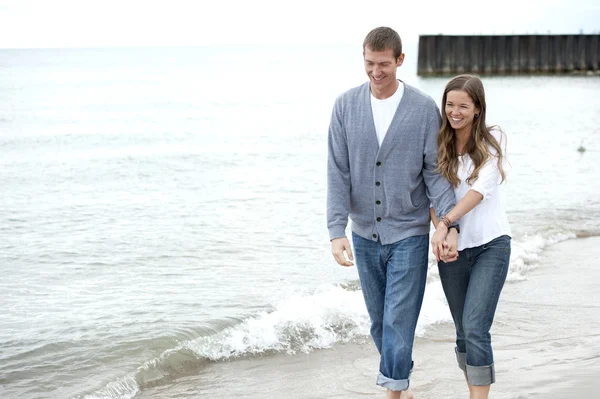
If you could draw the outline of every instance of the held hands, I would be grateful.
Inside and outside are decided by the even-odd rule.
[[[455,261],[458,259],[458,253],[457,249],[458,239],[458,234],[456,229],[448,229],[444,223],[438,223],[437,229],[434,233],[431,241],[433,254],[435,255],[437,261],[443,261],[447,263]]]
[[[331,241],[332,249],[332,253],[336,262],[340,265],[347,267],[355,265],[352,261],[354,260],[352,250],[349,241],[345,236],[341,238],[337,238]]]

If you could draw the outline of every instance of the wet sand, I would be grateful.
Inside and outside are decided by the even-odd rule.
[[[544,253],[538,267],[528,273],[527,280],[505,284],[492,332],[496,369],[496,382],[492,387],[490,399],[528,399],[532,398],[583,399],[600,397],[597,381],[600,376],[600,237],[593,237],[567,241],[551,247]],[[369,340],[362,344],[339,345],[332,349],[317,351],[309,354],[264,356],[212,364],[195,375],[174,381],[170,384],[144,390],[138,397],[143,398],[325,398],[385,398],[385,391],[375,385],[378,363],[378,354]],[[452,324],[441,324],[429,328],[425,337],[417,340],[414,351],[415,369],[410,383],[416,399],[451,399],[468,398],[468,391],[461,372],[456,365],[454,354],[454,332]]]

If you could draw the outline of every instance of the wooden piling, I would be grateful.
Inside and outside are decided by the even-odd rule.
[[[474,36],[422,35],[419,39],[418,75],[425,76],[445,75],[465,73],[471,73],[483,75],[556,74],[569,73],[600,73],[600,34],[580,34],[578,35],[484,35]]]

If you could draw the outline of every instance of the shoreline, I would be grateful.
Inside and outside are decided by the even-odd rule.
[[[496,366],[496,383],[492,385],[490,397],[495,399],[532,398],[584,399],[593,397],[600,372],[600,334],[594,327],[600,326],[600,306],[597,301],[600,290],[600,268],[596,267],[600,253],[600,237],[589,237],[562,242],[544,251],[539,267],[530,271],[525,281],[507,282],[504,288],[491,332]],[[179,379],[168,385],[142,390],[136,398],[198,397],[223,398],[233,397],[256,398],[278,397],[295,398],[385,398],[385,390],[375,385],[379,358],[374,346],[370,340],[364,344],[339,344],[330,349],[314,351],[308,354],[266,356],[212,364],[198,374]],[[468,390],[461,372],[457,367],[454,352],[454,326],[449,322],[428,327],[423,338],[416,338],[413,357],[416,367],[411,377],[411,387],[416,399],[468,399]]]

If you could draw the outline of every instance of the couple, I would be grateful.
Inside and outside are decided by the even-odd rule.
[[[432,99],[415,88],[397,79],[396,72],[404,60],[400,36],[393,30],[382,26],[371,31],[363,42],[364,66],[370,81],[343,94],[335,101],[328,137],[328,173],[327,220],[334,259],[342,266],[352,266],[355,259],[367,308],[371,321],[371,335],[380,354],[380,365],[377,383],[387,389],[387,399],[414,397],[409,390],[409,378],[413,367],[412,352],[415,329],[423,298],[427,275],[430,219],[436,228],[431,240],[432,249],[438,263],[440,277],[456,328],[456,357],[467,381],[471,399],[487,398],[491,384],[495,381],[493,357],[489,333],[500,294],[507,274],[510,254],[510,229],[500,201],[498,185],[505,179],[503,167],[505,138],[500,130],[486,125],[486,105],[482,83],[476,76],[462,75],[451,80],[446,86],[441,103],[442,115]],[[352,221],[353,253],[345,232],[349,216]]]

